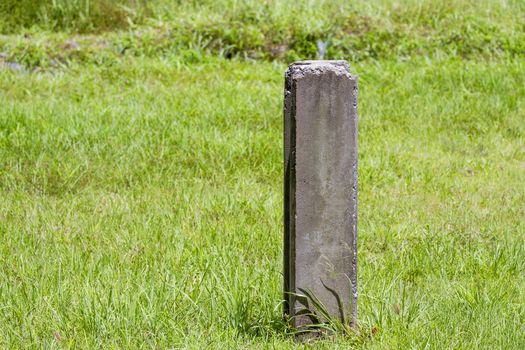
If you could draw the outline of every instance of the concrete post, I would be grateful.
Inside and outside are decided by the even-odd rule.
[[[358,180],[357,137],[357,78],[349,74],[349,65],[344,61],[302,61],[291,64],[285,74],[284,131],[284,156],[285,168],[284,191],[284,273],[285,313],[292,317],[292,326],[297,328],[312,322],[311,318],[300,313],[305,311],[305,304],[315,311],[314,305],[307,298],[297,297],[296,293],[304,296],[303,289],[316,296],[324,305],[331,316],[355,323],[357,316],[357,184]]]

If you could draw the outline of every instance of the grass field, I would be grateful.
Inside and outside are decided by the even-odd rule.
[[[82,34],[67,28],[33,28],[25,38],[23,28],[0,38],[0,146],[0,347],[5,348],[195,348],[280,348],[311,347],[294,343],[281,317],[282,281],[282,111],[283,75],[288,57],[269,57],[266,45],[255,49],[261,58],[246,57],[243,49],[224,51],[184,38],[173,52],[140,39],[139,34],[157,28],[146,20],[135,30]],[[316,342],[314,348],[403,349],[525,349],[525,62],[519,39],[525,30],[518,23],[522,2],[493,2],[491,14],[481,5],[457,1],[450,7],[436,6],[435,33],[450,33],[444,25],[454,12],[470,15],[451,22],[459,28],[473,26],[472,39],[479,35],[475,22],[499,29],[514,46],[475,51],[436,50],[396,52],[405,41],[390,41],[394,48],[376,57],[364,54],[344,55],[352,43],[328,56],[350,59],[352,72],[359,75],[359,162],[359,226],[360,334],[347,338],[336,336]],[[384,1],[373,4],[396,21],[385,23],[385,28],[402,23],[418,30],[408,37],[416,43],[425,43],[423,16],[415,16],[419,3],[412,0],[398,19]],[[221,10],[209,4],[201,13],[189,6],[185,11],[196,18],[217,15]],[[98,41],[138,43],[126,55]],[[60,46],[71,36],[82,45],[65,53]],[[476,47],[468,35],[459,47]],[[11,69],[4,62],[19,62],[22,68]],[[378,47],[392,39],[378,37]],[[289,57],[310,52],[299,49]]]

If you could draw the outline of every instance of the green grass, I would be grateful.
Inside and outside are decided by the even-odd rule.
[[[23,25],[9,24],[29,12],[24,5],[35,7],[33,0],[3,0],[12,8],[0,12],[0,33],[15,34],[8,37],[0,36],[0,52],[7,53],[9,59],[33,68],[72,62],[104,62],[126,55],[141,57],[164,57],[172,54],[185,55],[192,62],[198,61],[202,55],[219,55],[227,58],[239,57],[251,60],[278,60],[288,62],[299,59],[315,59],[317,55],[317,40],[329,41],[325,58],[345,58],[355,62],[370,59],[393,59],[426,56],[440,59],[450,56],[474,59],[482,57],[525,58],[525,1],[410,0],[401,2],[380,0],[362,1],[305,0],[288,2],[280,0],[266,1],[252,0],[188,1],[178,2],[163,0],[148,1],[128,0],[111,1],[107,0],[42,0],[35,16],[29,17]],[[71,39],[79,45],[70,45]]]
[[[4,72],[0,77],[0,286],[0,343],[5,347],[66,345],[84,348],[99,347],[285,348],[294,346],[280,318],[282,233],[282,65],[210,58],[207,62],[188,66],[174,60],[130,59],[112,67],[77,66],[67,71],[35,73]],[[523,61],[477,62],[415,60],[408,62],[366,62],[352,67],[360,76],[360,318],[364,334],[356,340],[332,339],[319,343],[327,349],[351,343],[363,348],[523,348],[525,336],[525,189],[524,104],[525,82]]]
[[[1,2],[0,6],[16,4],[14,16],[0,15],[0,53],[0,348],[309,348],[295,343],[282,318],[282,104],[284,63],[297,58],[315,58],[315,40],[332,38],[327,57],[349,59],[353,73],[359,74],[359,232],[360,334],[345,338],[340,335],[316,342],[314,348],[403,349],[525,349],[525,81],[523,1],[375,1],[344,4],[333,1],[270,2],[232,1],[176,3],[161,0],[107,8],[122,17],[103,16],[102,1],[45,2],[31,13],[35,1]],[[61,23],[51,15],[62,8]],[[89,14],[76,5],[90,3]],[[284,52],[274,53],[275,45],[285,45]]]

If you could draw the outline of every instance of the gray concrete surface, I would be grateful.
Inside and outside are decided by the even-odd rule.
[[[302,61],[291,64],[285,74],[284,135],[285,191],[284,226],[284,275],[285,313],[292,317],[292,326],[297,327],[313,322],[309,317],[300,315],[306,304],[315,309],[310,301],[293,294],[302,294],[301,289],[311,292],[321,301],[332,316],[356,322],[357,314],[357,187],[358,171],[357,148],[357,78],[351,75],[346,61]],[[343,311],[339,306],[338,298],[343,306]]]

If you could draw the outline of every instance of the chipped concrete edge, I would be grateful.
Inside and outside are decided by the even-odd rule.
[[[341,60],[314,60],[312,61],[300,61],[292,63],[288,66],[287,75],[294,80],[300,79],[309,74],[319,75],[323,74],[327,72],[332,72],[339,76],[343,75],[348,77],[351,80],[357,81],[357,76],[350,74],[350,67],[347,61]]]

